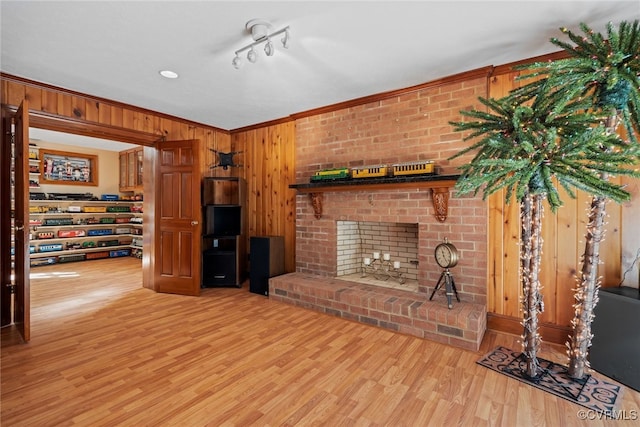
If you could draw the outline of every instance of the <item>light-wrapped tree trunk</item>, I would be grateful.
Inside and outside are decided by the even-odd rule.
[[[543,305],[539,277],[542,243],[542,220],[544,195],[537,194],[535,195],[526,195],[521,201],[521,245],[520,249],[521,269],[521,277],[523,289],[523,351],[526,361],[525,374],[531,378],[537,378],[540,372],[537,356],[540,345],[538,314],[543,311]]]
[[[585,239],[585,251],[583,255],[583,264],[580,281],[575,293],[574,317],[572,321],[573,331],[570,342],[568,343],[570,360],[569,361],[568,373],[572,378],[579,379],[583,378],[589,365],[587,357],[593,335],[591,331],[591,323],[594,316],[593,312],[598,300],[598,293],[600,286],[598,272],[600,243],[604,236],[604,228],[606,203],[607,199],[603,197],[593,197],[591,206]]]
[[[591,331],[591,324],[594,317],[594,309],[598,301],[598,294],[600,286],[600,280],[598,272],[600,244],[604,237],[604,230],[607,198],[603,196],[593,196],[591,203],[585,239],[585,251],[582,258],[582,266],[579,284],[574,294],[575,301],[574,308],[574,317],[572,321],[572,335],[567,343],[569,360],[568,369],[569,376],[576,379],[583,379],[589,366],[588,354],[592,341],[593,335]],[[613,110],[612,114],[607,118],[606,125],[609,132],[616,132],[618,121],[617,111]],[[603,173],[600,177],[604,180],[608,180],[608,175]]]

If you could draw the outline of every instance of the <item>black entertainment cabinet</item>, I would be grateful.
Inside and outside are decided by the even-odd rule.
[[[243,178],[233,177],[205,177],[202,184],[203,231],[202,240],[202,287],[217,287],[232,286],[241,287],[245,279],[246,265],[246,243],[244,233],[244,206],[245,184]]]

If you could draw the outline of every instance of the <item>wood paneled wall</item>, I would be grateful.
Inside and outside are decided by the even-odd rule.
[[[561,198],[565,204],[554,214],[546,204],[543,225],[543,254],[540,277],[543,286],[544,310],[541,316],[543,340],[562,343],[566,340],[573,315],[574,290],[576,283],[576,272],[581,269],[581,256],[584,251],[584,239],[590,196],[578,190],[576,200],[561,191]],[[516,200],[506,205],[504,192],[497,192],[488,199],[489,206],[488,297],[489,327],[496,329],[520,333],[522,287],[519,278],[519,239],[520,233],[519,206]],[[605,239],[601,244],[601,264],[599,268],[603,286],[617,286],[621,280],[621,262],[623,206],[610,202],[607,206],[607,222]],[[518,72],[496,70],[489,83],[490,97],[497,98],[503,97],[519,83],[515,79]]]
[[[295,272],[295,190],[290,189],[289,185],[295,183],[295,121],[288,121],[283,123],[232,133],[231,142],[233,151],[242,151],[238,158],[243,167],[237,169],[239,175],[245,179],[247,184],[247,238],[254,236],[284,236],[285,244],[285,272]]]
[[[115,140],[148,146],[145,153],[144,193],[151,195],[154,183],[155,157],[154,142],[162,139],[171,140],[199,139],[205,153],[201,157],[201,170],[203,176],[229,176],[232,170],[210,169],[210,165],[217,163],[216,155],[210,149],[226,152],[230,151],[231,141],[229,132],[213,127],[203,125],[186,120],[100,98],[74,92],[9,75],[0,74],[2,108],[15,109],[25,99],[29,100],[31,126],[64,132]],[[144,286],[153,288],[152,276],[145,273],[153,271],[153,225],[154,221],[153,202],[145,205],[144,232],[145,251],[143,256]]]

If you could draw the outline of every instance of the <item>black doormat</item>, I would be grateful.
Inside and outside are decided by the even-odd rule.
[[[538,357],[539,364],[542,371],[538,378],[532,379],[525,373],[525,359],[523,353],[513,351],[507,348],[499,346],[478,361],[478,364],[524,382],[530,385],[593,410],[604,413],[610,413],[615,410],[621,396],[623,389],[618,385],[601,380],[591,375],[586,375],[582,380],[577,380],[568,376],[566,367]]]

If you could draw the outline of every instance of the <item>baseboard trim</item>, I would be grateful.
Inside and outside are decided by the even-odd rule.
[[[522,319],[498,314],[487,313],[487,329],[518,335],[523,335]],[[539,332],[543,341],[563,345],[567,342],[568,338],[571,333],[571,329],[568,327],[545,323],[540,323]]]

